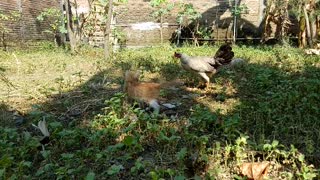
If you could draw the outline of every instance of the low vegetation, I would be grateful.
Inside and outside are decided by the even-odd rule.
[[[248,46],[242,45],[234,46],[235,56],[244,59],[246,63],[231,69],[224,69],[212,78],[213,85],[206,91],[194,87],[199,81],[198,77],[189,74],[181,68],[177,59],[171,58],[175,50],[193,55],[213,55],[219,46],[175,48],[165,45],[161,47],[132,50],[122,50],[114,54],[112,59],[104,61],[103,50],[83,47],[78,55],[71,55],[62,50],[44,46],[36,50],[22,50],[10,52],[0,52],[0,70],[1,74],[0,89],[0,175],[1,179],[153,179],[246,179],[240,167],[246,162],[270,162],[264,179],[319,179],[320,151],[320,93],[320,62],[319,57],[304,55],[301,50],[289,47],[277,46]],[[187,84],[184,86],[161,91],[160,103],[169,103],[175,105],[176,109],[164,109],[161,115],[157,116],[126,101],[126,94],[122,93],[123,76],[126,69],[139,69],[142,73],[141,81],[167,81],[179,78]],[[44,118],[47,122],[51,141],[42,148],[39,141],[42,137],[41,132],[32,126]]]

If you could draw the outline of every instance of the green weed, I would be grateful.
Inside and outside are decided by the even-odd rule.
[[[157,118],[145,110],[127,102],[126,95],[122,92],[123,70],[134,69],[142,71],[141,81],[161,81],[179,78],[187,82],[200,80],[180,67],[179,61],[171,57],[175,50],[192,55],[213,55],[219,46],[187,47],[176,48],[165,45],[157,48],[148,48],[133,50],[123,50],[117,54],[108,62],[103,60],[102,51],[83,46],[80,54],[71,56],[63,50],[42,48],[38,50],[16,51],[14,55],[7,52],[0,53],[2,59],[0,63],[1,71],[17,89],[13,89],[0,81],[1,122],[8,123],[0,126],[0,179],[82,179],[245,179],[238,170],[238,166],[245,162],[253,162],[270,161],[268,179],[319,179],[319,158],[320,136],[319,131],[320,103],[320,81],[319,58],[303,55],[300,50],[288,47],[248,46],[234,46],[235,56],[245,60],[246,64],[233,69],[224,69],[212,78],[213,86],[207,91],[185,87],[173,92],[167,91],[161,94],[160,101],[173,103],[177,105],[174,113],[165,111]],[[30,123],[35,123],[46,118],[50,135],[50,142],[39,150],[41,133],[32,127]],[[18,115],[26,120],[19,128],[12,123]]]

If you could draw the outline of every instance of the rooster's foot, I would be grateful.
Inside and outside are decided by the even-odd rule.
[[[199,89],[206,89],[208,87],[207,84],[208,83],[199,83],[197,87]]]

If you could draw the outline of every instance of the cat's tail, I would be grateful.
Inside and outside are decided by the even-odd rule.
[[[170,81],[167,82],[164,82],[160,83],[160,88],[167,88],[176,87],[184,85],[184,82],[182,80],[178,79]]]

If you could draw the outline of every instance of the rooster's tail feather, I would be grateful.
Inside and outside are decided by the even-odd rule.
[[[215,55],[214,58],[217,64],[222,65],[223,65],[227,64],[231,62],[233,57],[234,57],[234,52],[232,50],[232,46],[231,48],[230,44],[223,44],[218,50]]]

